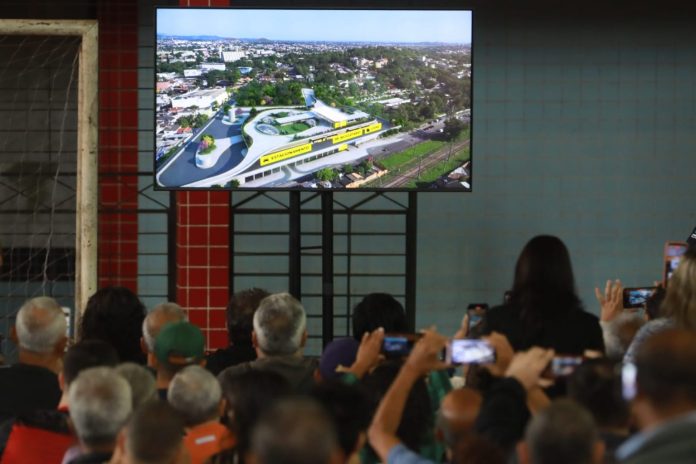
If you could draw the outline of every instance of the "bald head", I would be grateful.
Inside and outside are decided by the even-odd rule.
[[[450,391],[442,400],[438,414],[438,428],[447,447],[452,449],[461,438],[468,435],[472,432],[476,419],[480,411],[482,400],[482,395],[476,390],[467,387]]]
[[[185,321],[186,317],[183,308],[177,304],[172,302],[165,302],[157,305],[148,313],[143,322],[143,326],[142,330],[145,347],[150,354],[154,351],[155,340],[161,329],[166,323]]]
[[[45,297],[38,297],[28,300],[18,311],[16,319],[16,332],[20,349],[39,354],[49,354],[61,349],[66,340],[67,321],[60,306],[53,298]]]

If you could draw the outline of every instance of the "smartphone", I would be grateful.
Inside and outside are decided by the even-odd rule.
[[[487,364],[494,363],[496,359],[496,353],[494,347],[484,340],[476,339],[456,339],[450,341],[447,346],[445,358],[446,362],[453,365],[472,364]]]
[[[486,313],[490,306],[486,303],[472,303],[467,306],[468,322],[468,333],[471,334],[472,333],[472,329],[481,328],[485,318]]]
[[[637,370],[635,364],[627,363],[622,367],[622,371],[621,375],[622,379],[622,396],[626,401],[630,401],[635,398],[637,390],[636,387],[636,382]]]
[[[687,240],[687,244],[689,248],[694,249],[696,249],[696,226],[690,235]]]
[[[547,367],[542,373],[542,377],[548,379],[556,379],[570,376],[583,361],[583,356],[559,355],[553,358]]]
[[[423,336],[420,334],[415,333],[411,334],[385,334],[382,346],[382,353],[388,358],[399,358],[408,356],[417,340]]]
[[[664,258],[665,264],[663,283],[666,287],[669,279],[678,266],[682,256],[688,248],[688,244],[683,242],[667,242],[665,246]]]
[[[657,287],[641,287],[637,288],[625,288],[623,291],[623,308],[638,308],[643,307],[647,299],[656,291]]]

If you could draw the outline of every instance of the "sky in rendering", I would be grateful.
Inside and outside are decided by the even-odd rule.
[[[471,11],[461,11],[319,10],[250,10],[224,9],[185,9],[158,9],[157,14],[157,33],[163,35],[192,36],[208,35],[229,38],[264,38],[272,40],[305,41],[420,42],[471,43]]]

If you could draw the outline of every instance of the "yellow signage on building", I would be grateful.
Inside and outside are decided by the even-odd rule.
[[[260,165],[263,166],[297,156],[306,153],[311,152],[312,148],[312,143],[306,144],[291,148],[265,155],[260,158]]]
[[[348,149],[348,144],[341,144],[338,148],[339,153],[340,151],[344,151]]]
[[[351,130],[341,134],[332,137],[332,144],[336,144],[359,136],[363,134],[363,128]]]
[[[381,130],[382,126],[382,122],[378,122],[372,124],[364,129],[364,133],[367,134]]]
[[[334,123],[333,126],[335,128],[339,128],[348,126],[347,125],[347,121],[343,120],[345,121],[339,121]]]

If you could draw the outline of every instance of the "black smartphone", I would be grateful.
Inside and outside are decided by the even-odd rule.
[[[572,374],[579,365],[583,362],[583,356],[559,355],[553,358],[547,367],[542,373],[542,377],[548,379],[556,379],[566,377]]]
[[[496,359],[496,353],[494,348],[491,344],[484,340],[476,339],[456,339],[450,341],[447,346],[445,359],[447,363],[454,365],[471,364],[487,364],[494,363]]]
[[[471,337],[472,330],[481,329],[489,306],[487,303],[472,303],[467,306],[468,322],[468,333]]]
[[[687,240],[687,244],[689,249],[696,250],[696,226],[690,235]]]
[[[389,333],[384,336],[381,352],[388,358],[399,358],[408,356],[417,340],[421,338],[422,334],[415,333],[405,334]]]
[[[647,299],[656,291],[657,287],[639,287],[635,288],[625,288],[623,291],[623,308],[638,308],[643,307]]]

